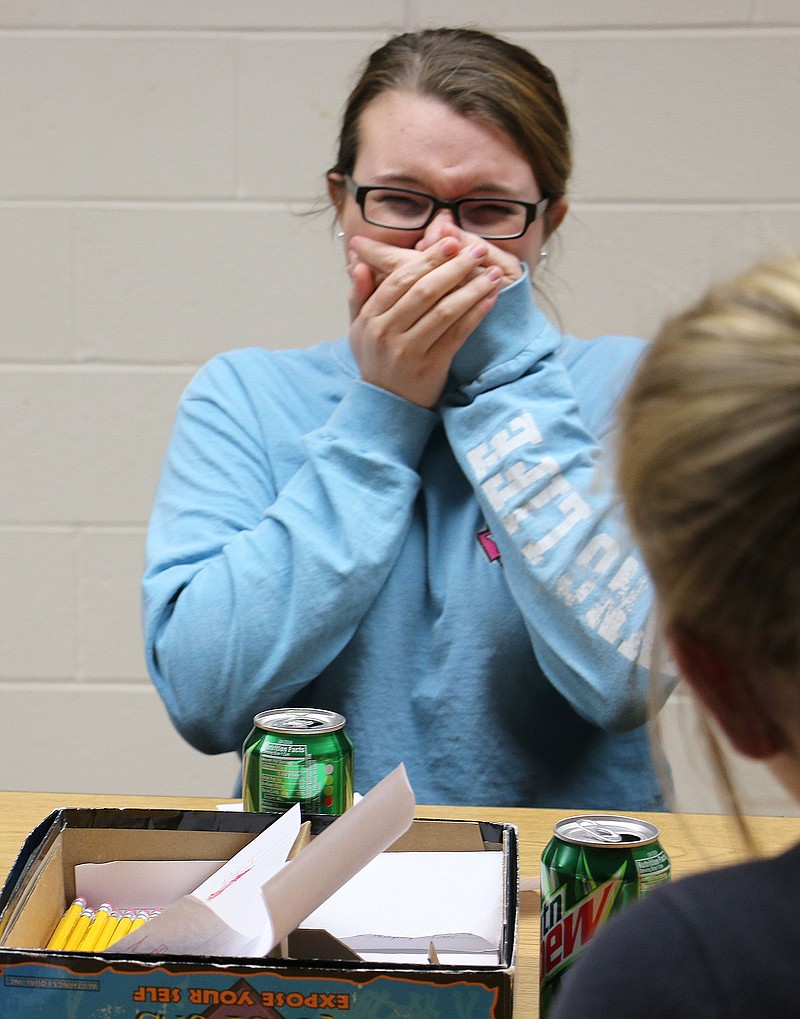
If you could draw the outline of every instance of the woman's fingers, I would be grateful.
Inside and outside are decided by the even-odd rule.
[[[470,270],[469,278],[460,277],[456,285],[449,287],[441,294],[442,283],[433,284],[425,278],[408,294],[397,303],[393,322],[400,325],[409,342],[432,346],[456,323],[487,295],[498,290],[502,274],[496,266]]]
[[[351,239],[351,256],[370,267],[377,287],[391,279],[391,286],[383,295],[384,300],[379,305],[388,307],[404,292],[426,274],[451,260],[460,252],[461,246],[454,238],[445,238],[438,244],[430,246],[424,253],[412,248],[404,248],[386,244],[359,235]]]
[[[403,335],[405,344],[409,347],[418,347],[423,355],[436,348],[435,356],[446,359],[449,369],[449,362],[491,305],[483,305],[488,297],[493,304],[499,291],[502,275],[498,267],[489,267],[475,272],[471,278],[436,301],[412,323],[408,325]]]
[[[481,243],[461,249],[453,238],[447,238],[423,252],[412,249],[395,248],[363,238],[353,238],[353,249],[359,260],[369,266],[374,278],[381,280],[362,310],[373,317],[389,313],[396,314],[395,325],[401,329],[406,328],[456,286],[460,286],[475,272],[486,252],[486,245]]]
[[[452,237],[463,247],[480,243],[486,245],[487,253],[482,261],[483,265],[497,265],[502,269],[504,278],[502,286],[507,286],[522,277],[522,267],[517,257],[477,235],[468,233],[460,228],[453,222],[442,217],[435,217],[416,246],[418,250],[426,250],[446,237]]]
[[[363,379],[421,405],[433,407],[441,396],[453,357],[491,307],[506,279],[502,267],[487,262],[490,247],[485,241],[459,231],[456,237],[449,229],[423,249],[394,247],[360,235],[351,239],[349,269],[353,283],[350,298],[352,320],[349,340]]]
[[[388,277],[364,306],[351,327],[351,345],[363,379],[423,406],[434,406],[441,395],[453,356],[494,303],[503,274],[497,267],[475,270],[475,255],[461,254],[416,279],[412,286],[400,285],[401,296],[384,311],[375,312],[376,303],[397,281],[394,274]]]
[[[460,246],[464,246],[465,233],[453,221],[442,216],[437,216],[427,227],[423,236],[415,246],[418,250],[426,250],[446,236],[452,237],[457,240]]]
[[[348,270],[351,280],[351,288],[349,296],[350,322],[354,321],[367,301],[375,291],[377,284],[373,272],[368,265],[355,258],[348,264]]]
[[[349,250],[347,270],[352,282],[352,286],[349,298],[351,321],[356,317],[365,303],[389,274],[404,263],[414,259],[414,254],[407,249],[399,248],[361,237],[353,239],[357,242]],[[359,256],[359,251],[363,252],[363,257]]]

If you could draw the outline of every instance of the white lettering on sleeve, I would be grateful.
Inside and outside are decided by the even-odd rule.
[[[512,464],[505,472],[501,472],[483,482],[482,488],[495,512],[500,512],[504,506],[516,496],[537,483],[548,478],[555,478],[558,474],[558,464],[552,458],[548,457],[533,466],[527,466],[520,462]]]
[[[597,587],[598,579],[616,563],[619,553],[619,543],[610,535],[604,532],[592,536],[576,558],[576,566],[579,571],[589,570],[594,576],[581,582],[575,590],[576,579],[569,574],[562,575],[557,582],[556,589],[559,596],[564,603],[571,606],[585,602]]]
[[[552,548],[579,523],[590,518],[591,510],[587,503],[574,491],[569,491],[565,498],[558,504],[558,508],[564,515],[564,519],[547,534],[537,541],[527,544],[522,550],[524,556],[534,565],[538,564],[544,554]],[[550,485],[546,491],[554,487]],[[535,504],[537,500],[531,500]]]
[[[542,436],[533,417],[528,411],[509,421],[508,428],[498,433],[485,443],[481,443],[468,452],[467,459],[479,482],[481,482],[503,457],[525,445],[538,445],[542,440]]]
[[[525,446],[535,446],[542,442],[542,435],[531,413],[526,412],[512,419],[507,428],[468,452],[468,461],[493,511],[501,516],[501,522],[510,535],[519,531],[523,524],[536,518],[537,511],[551,503],[562,517],[548,532],[524,544],[521,554],[534,566],[576,527],[592,517],[591,507],[561,472],[560,465],[553,457],[544,456],[536,463],[519,459],[502,466],[503,458]],[[575,556],[574,571],[562,575],[556,582],[556,593],[563,603],[571,606],[591,602],[603,577],[616,567],[616,571],[604,586],[599,603],[590,604],[583,616],[584,622],[603,639],[631,661],[650,656],[651,635],[640,631],[622,639],[629,611],[647,587],[638,559],[628,554],[618,567],[622,553],[619,542],[609,533],[594,533]],[[504,514],[502,510],[535,490],[526,501]]]
[[[635,558],[628,556],[612,578],[609,584],[609,589],[613,591],[618,591],[622,593],[629,591],[636,577],[640,570],[639,564]]]
[[[582,550],[577,558],[578,566],[590,568],[598,576],[603,574],[614,564],[619,554],[619,545],[611,536],[604,532],[593,536]]]

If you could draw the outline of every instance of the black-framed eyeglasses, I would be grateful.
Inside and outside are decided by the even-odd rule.
[[[450,210],[457,225],[462,229],[488,240],[507,240],[521,237],[529,227],[548,207],[550,197],[544,197],[535,203],[492,197],[475,197],[444,201],[426,193],[411,189],[381,186],[359,186],[350,176],[344,176],[345,186],[357,203],[366,222],[379,227],[396,230],[417,231],[425,229],[441,209]]]

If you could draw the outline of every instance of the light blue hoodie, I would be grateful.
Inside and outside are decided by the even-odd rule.
[[[365,791],[403,760],[419,803],[659,810],[662,804],[645,733],[650,588],[609,493],[607,458],[601,453],[613,423],[613,408],[644,345],[638,340],[610,336],[586,342],[561,335],[535,306],[528,275],[502,292],[495,306],[455,358],[447,391],[437,411],[423,409],[361,380],[346,339],[292,351],[240,350],[216,357],[197,374],[183,395],[150,522],[143,592],[146,650],[152,677],[177,728],[190,743],[209,754],[241,749],[255,713],[275,705],[318,706],[342,712],[355,745],[356,789]]]

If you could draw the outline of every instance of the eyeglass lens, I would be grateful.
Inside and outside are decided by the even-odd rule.
[[[376,225],[392,229],[421,229],[428,222],[434,209],[434,203],[429,197],[383,188],[374,188],[365,194],[363,210],[366,219]],[[510,200],[494,199],[464,199],[457,206],[458,219],[463,229],[487,238],[512,236],[524,232],[527,215],[525,206]]]

